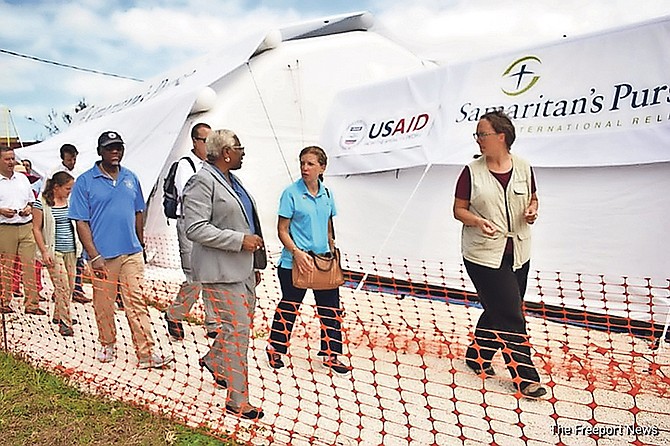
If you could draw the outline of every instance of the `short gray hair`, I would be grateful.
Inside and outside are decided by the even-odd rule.
[[[217,130],[214,130],[210,132],[206,139],[206,152],[208,161],[213,162],[222,157],[224,148],[232,148],[239,145],[239,140],[233,131],[225,129],[221,129]]]

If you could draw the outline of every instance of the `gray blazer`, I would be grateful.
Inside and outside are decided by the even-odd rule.
[[[251,234],[248,218],[254,218],[257,235],[262,236],[256,210],[256,205],[252,197],[253,215],[248,217],[239,198],[232,188],[221,176],[210,163],[206,162],[200,170],[190,178],[184,189],[182,209],[187,238],[194,242],[191,254],[191,264],[194,280],[203,283],[231,283],[244,281],[251,275],[254,267],[263,268],[266,262],[266,254],[264,249],[256,252],[242,251],[242,243],[244,235]],[[254,262],[255,254],[258,258]]]

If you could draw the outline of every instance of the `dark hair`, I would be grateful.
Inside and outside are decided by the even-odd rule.
[[[1,145],[0,146],[0,153],[9,151],[13,151],[13,148],[7,146]]]
[[[198,123],[192,128],[191,133],[191,138],[194,139],[198,137],[198,130],[201,128],[206,128],[211,130],[211,126],[209,124],[203,123]]]
[[[26,161],[30,167],[31,170],[32,168],[32,162],[28,159],[25,158],[21,160],[21,164],[25,163]]]
[[[61,146],[60,151],[60,156],[61,160],[64,160],[65,154],[68,153],[72,155],[78,155],[78,151],[74,145],[66,143]]]
[[[46,181],[45,188],[41,195],[49,206],[54,206],[54,186],[62,186],[68,183],[75,178],[67,172],[63,171],[59,171]]]
[[[324,150],[317,146],[308,146],[301,150],[299,157],[300,160],[304,155],[309,154],[314,154],[317,158],[320,165],[326,167],[327,165],[327,156]],[[321,173],[318,180],[323,181],[323,176]]]
[[[501,110],[486,113],[480,117],[480,120],[486,119],[492,126],[496,133],[503,133],[505,137],[505,141],[508,149],[509,150],[516,138],[515,128],[509,116]]]

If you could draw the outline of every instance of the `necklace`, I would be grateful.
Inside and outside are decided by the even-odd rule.
[[[99,166],[103,173],[107,175],[112,181],[113,182],[113,186],[116,186],[116,178],[109,173],[103,166],[102,161],[99,165]]]

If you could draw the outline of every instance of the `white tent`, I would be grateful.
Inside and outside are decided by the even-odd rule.
[[[369,13],[354,13],[258,33],[147,82],[109,106],[87,109],[67,131],[18,153],[31,158],[40,172],[58,163],[58,147],[68,141],[81,149],[80,164],[90,166],[96,158],[96,138],[105,129],[121,132],[128,146],[123,163],[139,175],[146,195],[158,185],[149,206],[146,235],[155,241],[152,264],[172,268],[179,268],[174,226],[168,226],[161,210],[160,185],[170,163],[190,150],[189,131],[195,122],[207,122],[214,128],[233,128],[247,149],[241,176],[259,204],[267,245],[276,254],[280,246],[275,233],[277,203],[281,190],[298,176],[297,154],[303,146],[320,142],[331,156],[327,181],[338,203],[338,244],[349,257],[393,259],[375,264],[349,262],[350,268],[382,275],[402,269],[402,278],[472,289],[460,267],[460,227],[450,214],[456,175],[477,150],[471,137],[480,109],[496,105],[517,112],[518,140],[512,148],[535,164],[542,215],[534,230],[533,268],[541,271],[649,277],[667,287],[669,239],[665,234],[670,203],[665,192],[670,186],[670,105],[667,74],[670,66],[664,47],[670,39],[670,18],[458,65],[435,67],[374,31]],[[558,104],[565,100],[563,116]],[[640,319],[648,318],[649,305]]]
[[[89,167],[99,158],[95,149],[98,135],[105,130],[117,130],[127,143],[123,164],[138,174],[146,197],[156,188],[149,204],[145,233],[149,244],[153,242],[152,263],[158,266],[179,269],[179,261],[174,224],[168,225],[162,211],[162,181],[171,163],[191,149],[190,130],[196,122],[206,122],[214,128],[229,128],[236,132],[247,149],[243,167],[239,174],[259,204],[261,218],[270,252],[279,253],[279,242],[275,233],[278,199],[283,188],[299,177],[298,153],[304,146],[318,142],[327,111],[335,95],[345,89],[372,83],[432,67],[433,63],[424,61],[403,47],[374,31],[374,21],[370,13],[360,12],[295,24],[276,30],[258,32],[143,83],[133,90],[120,93],[118,100],[105,106],[88,108],[77,115],[74,123],[65,131],[39,144],[18,151],[18,155],[31,158],[37,172],[45,172],[59,163],[58,150],[63,143],[73,143],[80,151],[78,168]]]
[[[330,149],[329,181],[340,197],[358,197],[354,200],[341,200],[340,236],[345,248],[365,256],[373,254],[382,258],[440,260],[454,271],[439,271],[414,263],[415,277],[441,278],[448,286],[461,287],[460,223],[454,220],[451,207],[457,175],[479,150],[472,137],[478,118],[488,109],[502,107],[516,122],[517,140],[511,149],[535,165],[541,215],[534,229],[532,265],[549,283],[557,271],[572,279],[579,273],[603,277],[604,287],[595,282],[592,297],[585,302],[561,292],[559,283],[543,299],[596,311],[649,320],[651,308],[657,321],[665,322],[670,300],[668,287],[670,239],[667,234],[670,205],[670,64],[666,46],[670,39],[670,17],[465,63],[440,67],[340,93],[332,105],[322,137],[322,144]],[[639,286],[625,290],[621,285],[623,275]],[[653,290],[643,287],[649,277]],[[353,214],[347,225],[341,222]]]

